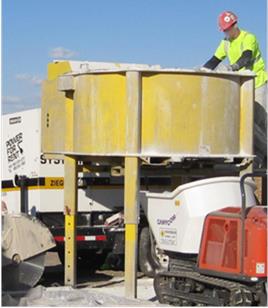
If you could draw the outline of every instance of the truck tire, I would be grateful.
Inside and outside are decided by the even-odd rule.
[[[124,254],[117,254],[109,253],[108,255],[105,263],[109,269],[119,271],[124,271]]]
[[[150,231],[149,227],[145,227],[141,229],[139,240],[138,261],[140,270],[147,276],[153,278],[158,270],[159,270],[165,267],[168,261],[168,257],[163,254],[162,254],[166,260],[162,261],[160,259],[157,252],[158,249],[156,244],[151,234],[150,235]],[[160,258],[163,259],[163,257]]]

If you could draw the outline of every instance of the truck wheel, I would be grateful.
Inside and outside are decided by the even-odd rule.
[[[114,270],[123,271],[124,269],[124,256],[123,254],[119,254],[109,253],[108,255],[105,263],[107,264],[108,268]]]
[[[147,276],[153,278],[155,275],[157,270],[164,268],[166,268],[168,263],[168,258],[158,247],[149,229],[149,227],[144,227],[141,231],[139,241],[139,266],[141,271]]]

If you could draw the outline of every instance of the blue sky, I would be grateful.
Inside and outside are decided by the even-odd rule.
[[[217,28],[217,16],[224,10],[233,10],[239,17],[239,23],[240,27],[255,34],[259,41],[263,55],[266,59],[266,0],[133,0],[10,0],[2,0],[2,113],[8,113],[40,106],[41,96],[41,80],[46,78],[47,63],[56,58],[77,60],[158,64],[165,67],[171,67],[190,68],[202,65],[214,52],[222,37],[222,33]]]

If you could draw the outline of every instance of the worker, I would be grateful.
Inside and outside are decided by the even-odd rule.
[[[261,54],[258,42],[254,34],[248,32],[243,30],[238,27],[238,18],[232,11],[225,11],[219,15],[218,22],[220,30],[224,32],[225,38],[220,43],[214,55],[206,62],[201,70],[214,70],[219,65],[221,61],[228,57],[230,63],[227,67],[227,71],[234,71],[251,70],[256,74],[255,81],[254,128],[254,150],[260,160],[264,162],[267,156],[267,83],[268,75],[265,69],[265,64]]]

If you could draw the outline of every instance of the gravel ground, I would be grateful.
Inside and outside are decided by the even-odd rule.
[[[51,287],[47,288],[39,286],[30,291],[27,296],[20,299],[19,306],[32,306],[37,307],[46,306],[59,306],[63,307],[86,306],[90,307],[103,306],[143,306],[141,307],[150,306],[157,306],[160,304],[140,299],[127,299],[122,296],[114,289],[113,294],[103,292],[103,289],[88,288],[74,289],[70,287]]]

